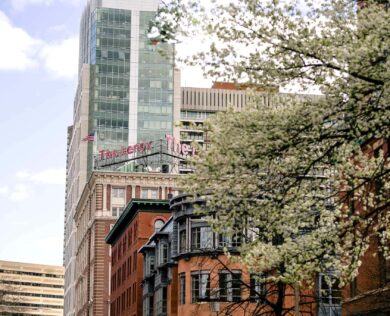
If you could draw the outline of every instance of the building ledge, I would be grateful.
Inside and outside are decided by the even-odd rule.
[[[355,301],[373,296],[380,295],[381,295],[386,292],[388,292],[390,291],[390,287],[388,284],[387,286],[373,290],[362,293],[355,296],[351,298],[347,299],[343,301],[343,304],[355,302]]]

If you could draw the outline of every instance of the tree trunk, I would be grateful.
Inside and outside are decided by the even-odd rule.
[[[275,316],[282,316],[283,314],[283,307],[284,303],[285,291],[286,286],[282,282],[278,282],[277,284],[278,292],[277,302],[276,302],[274,310],[275,314]]]
[[[294,301],[295,307],[294,305],[295,316],[300,316],[300,307],[299,309],[300,301],[300,291],[299,284],[295,284],[294,287]]]

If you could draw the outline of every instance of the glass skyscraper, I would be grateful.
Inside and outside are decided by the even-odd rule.
[[[73,218],[76,206],[94,166],[94,156],[101,150],[112,150],[145,141],[151,141],[164,138],[166,134],[174,134],[173,127],[176,109],[174,90],[178,92],[179,83],[174,81],[173,48],[167,44],[153,45],[147,37],[147,33],[150,21],[154,17],[158,4],[158,0],[88,0],[80,22],[79,82],[74,103],[74,115],[73,124],[68,130],[67,173],[64,244],[65,288],[64,315],[73,315],[76,298],[74,291],[75,259],[76,229]],[[84,136],[95,135],[95,141],[83,141]]]
[[[156,13],[147,11],[140,11],[135,15],[129,10],[98,7],[90,13],[89,20],[84,31],[84,39],[90,42],[82,53],[84,59],[83,63],[91,64],[90,77],[90,96],[89,109],[88,132],[95,135],[96,139],[95,143],[90,143],[88,150],[88,170],[92,170],[93,154],[103,149],[115,149],[134,143],[159,139],[173,133],[173,69],[172,48],[166,44],[153,45],[147,37],[147,33],[150,21]]]

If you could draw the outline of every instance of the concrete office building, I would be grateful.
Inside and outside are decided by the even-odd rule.
[[[74,220],[76,206],[94,167],[94,155],[103,149],[115,149],[139,142],[159,139],[168,134],[175,135],[173,122],[179,118],[179,74],[174,71],[172,58],[162,57],[158,50],[166,50],[169,56],[172,48],[165,44],[158,44],[157,48],[149,42],[146,35],[149,22],[153,17],[158,5],[158,0],[139,1],[135,0],[87,0],[80,24],[79,80],[74,103],[73,124],[68,130],[67,173],[64,231],[65,301],[65,315],[75,315],[75,294],[76,226]],[[87,135],[91,135],[95,141],[82,141]]]
[[[59,266],[14,262],[10,261],[0,261],[0,315],[48,315],[57,316],[63,314],[64,275],[64,271],[63,267]]]
[[[205,120],[213,116],[218,112],[225,111],[230,107],[235,111],[241,111],[252,102],[255,96],[257,104],[269,107],[286,106],[290,103],[292,99],[298,100],[302,100],[309,97],[314,98],[315,96],[300,95],[285,93],[278,93],[277,88],[273,87],[268,87],[264,88],[255,86],[251,87],[232,83],[215,82],[211,88],[182,87],[180,91],[180,124],[178,124],[180,129],[180,143],[188,145],[191,151],[194,142],[201,148],[207,148],[208,139],[201,129]],[[179,167],[180,173],[187,173],[193,171],[184,162]],[[248,93],[248,88],[252,88],[252,92]]]

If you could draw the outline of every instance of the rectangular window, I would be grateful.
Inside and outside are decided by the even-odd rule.
[[[179,232],[179,249],[180,253],[186,252],[186,231],[187,230],[183,229]]]
[[[118,217],[122,214],[124,207],[117,207],[113,206],[112,209],[112,216],[117,217]]]
[[[200,249],[201,243],[201,229],[200,227],[196,227],[191,229],[191,249],[193,250]]]
[[[234,271],[230,272],[222,269],[219,273],[219,297],[220,301],[237,302],[241,301],[241,288],[242,286],[241,271]]]
[[[150,190],[146,189],[143,188],[141,191],[141,198],[146,199],[148,198],[148,191]]]
[[[241,234],[240,234],[237,233],[232,236],[229,236],[225,234],[222,234],[218,235],[218,246],[221,248],[236,248],[241,246]]]
[[[203,249],[209,249],[213,247],[213,233],[211,227],[201,227],[200,238],[200,247]]]
[[[382,251],[379,251],[379,270],[380,274],[381,284],[382,287],[386,286],[387,283],[390,282],[390,259],[387,259],[384,255]]]
[[[236,248],[240,247],[241,245],[241,234],[240,234],[237,233],[232,236],[231,247]]]
[[[357,283],[357,279],[356,277],[351,281],[350,286],[350,296],[351,298],[356,296],[358,293]]]
[[[145,303],[143,304],[146,304],[145,311],[145,316],[153,316],[153,312],[154,308],[153,303],[153,297],[146,297],[145,299]]]
[[[158,199],[158,189],[156,188],[142,188],[141,191],[141,198],[146,199]]]
[[[165,287],[161,287],[163,288],[159,288],[155,293],[155,307],[156,313],[157,315],[166,314],[167,312],[167,288]]]
[[[228,247],[230,243],[229,240],[228,236],[227,236],[224,234],[219,234],[218,237],[218,246],[221,248]]]
[[[251,274],[250,277],[250,302],[257,303],[262,303],[266,297],[267,293],[265,278],[266,278],[266,274]]]
[[[164,264],[168,262],[168,244],[166,243],[160,243],[158,249],[159,252],[158,257],[158,265],[160,265]]]
[[[128,297],[129,302],[129,306],[131,306],[132,291],[132,287],[130,284],[129,289],[129,299]]]
[[[112,197],[115,198],[124,198],[125,196],[125,189],[123,188],[117,187],[113,187],[112,190]]]
[[[156,189],[150,189],[150,198],[153,199],[158,199],[158,190]]]
[[[179,304],[183,305],[184,303],[185,305],[185,273],[180,273],[179,276]]]
[[[210,273],[207,271],[193,271],[195,272],[191,272],[191,279],[192,299],[192,303],[196,303],[204,301],[209,299],[210,295]]]
[[[162,85],[161,81],[153,80],[152,80],[150,82],[150,88],[161,88],[161,83]]]
[[[319,282],[319,286],[320,294],[319,292],[320,300],[322,303],[331,304],[340,304],[341,300],[341,291],[339,287],[338,288],[338,284],[337,280],[333,279],[329,276],[327,277],[324,275],[320,275]]]
[[[133,271],[136,271],[137,267],[137,251],[134,251],[133,256]]]
[[[149,275],[153,274],[154,270],[154,268],[155,256],[148,253],[145,257],[144,261],[145,265],[144,274],[145,276],[149,276]]]
[[[119,268],[117,272],[117,286],[120,286],[121,284],[121,268]]]
[[[128,235],[128,245],[129,249],[132,242],[133,232],[132,234],[132,229],[131,227]]]
[[[151,273],[153,273],[153,272],[155,268],[155,258],[154,256],[150,256],[149,259],[149,268]]]

